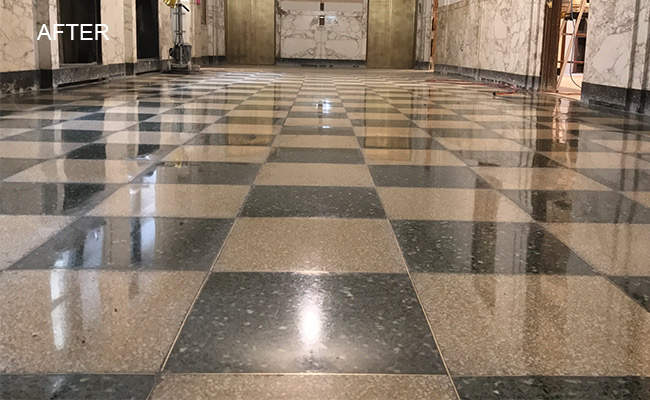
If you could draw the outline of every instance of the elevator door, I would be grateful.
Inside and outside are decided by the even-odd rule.
[[[78,63],[102,63],[101,49],[102,45],[101,40],[96,40],[95,34],[89,36],[94,40],[79,40],[80,34],[80,29],[77,25],[75,28],[75,40],[72,40],[70,33],[69,28],[64,28],[65,34],[60,36],[61,63],[67,64]],[[100,0],[86,0],[82,1],[70,0],[59,0],[58,4],[60,24],[99,24],[101,15],[100,6]]]
[[[136,0],[136,17],[137,39],[137,55],[138,59],[159,58],[159,40],[158,35],[159,31],[158,24],[158,4],[160,0]]]
[[[275,63],[275,0],[226,0],[226,62],[234,64],[262,65]]]
[[[416,6],[416,0],[369,0],[368,21],[367,67],[375,68],[412,68],[414,64],[415,36]]]

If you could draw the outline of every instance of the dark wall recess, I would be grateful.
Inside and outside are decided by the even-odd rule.
[[[136,16],[137,38],[137,55],[138,59],[159,58],[159,37],[158,14],[158,4],[159,0],[136,0]]]
[[[62,63],[66,64],[85,63],[96,63],[100,64],[102,60],[101,53],[101,36],[99,36],[99,40],[95,40],[94,29],[95,25],[100,23],[100,0],[59,0],[59,23],[64,24],[93,24],[93,31],[92,40],[79,40],[80,36],[80,27],[76,26],[74,34],[75,40],[71,40],[70,27],[63,28],[65,34],[58,36],[62,58]]]

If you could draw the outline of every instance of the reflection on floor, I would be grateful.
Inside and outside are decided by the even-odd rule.
[[[558,95],[565,97],[571,98],[575,100],[580,100],[581,96],[581,88],[583,80],[583,74],[574,73],[570,75],[571,74],[566,73],[563,77],[558,88]]]
[[[650,122],[640,118],[626,118],[553,96],[493,96],[489,87],[429,82],[425,72],[267,68],[263,69],[208,69],[194,76],[147,75],[91,86],[1,99],[0,270],[0,398],[5,399],[528,399],[646,399],[650,398]]]

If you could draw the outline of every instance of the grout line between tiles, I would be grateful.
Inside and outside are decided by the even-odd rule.
[[[398,251],[404,267],[415,293],[419,305],[421,309],[431,333],[439,355],[454,392],[458,400],[461,400],[460,396],[453,378],[450,373],[448,366],[437,338],[429,318],[424,307],[412,276],[398,240],[396,236],[389,217],[386,213],[383,202],[380,196],[378,194],[379,201],[386,215],[385,217],[390,229],[390,235]],[[368,162],[365,162],[365,156],[363,156],[366,167]],[[376,191],[376,185],[374,187]]]

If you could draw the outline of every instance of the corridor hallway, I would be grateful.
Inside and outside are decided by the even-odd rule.
[[[492,87],[443,80],[423,71],[273,68],[206,68],[191,76],[149,74],[97,84],[0,98],[0,399],[132,399],[139,400],[268,399],[415,400],[480,399],[650,399],[650,122],[565,99],[533,94],[492,97]]]

